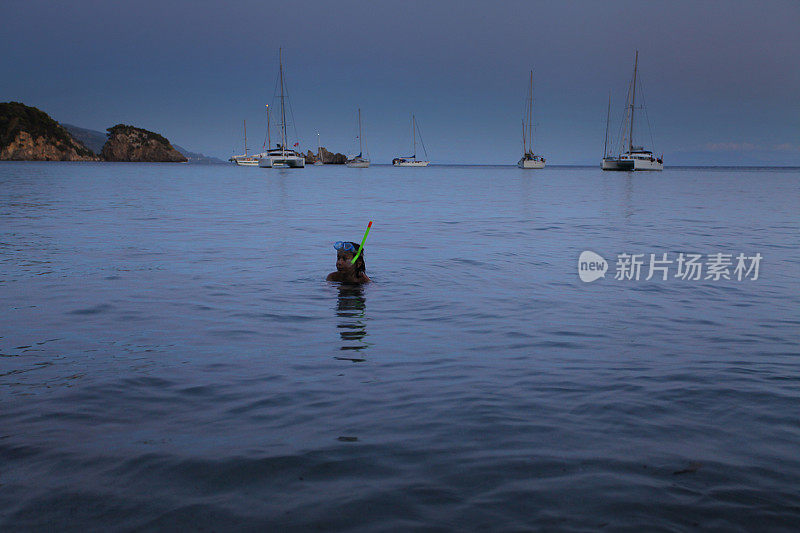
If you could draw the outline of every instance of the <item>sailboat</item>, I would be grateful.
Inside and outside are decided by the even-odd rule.
[[[314,161],[313,165],[318,166],[320,166],[324,164],[323,160],[322,159],[320,141],[320,136],[319,132],[317,132],[318,140],[318,149],[315,161]]]
[[[231,157],[229,160],[240,166],[258,166],[258,157],[248,155],[247,143],[246,130],[246,121],[247,120],[243,121],[244,125],[244,149],[245,153],[242,155],[236,155]]]
[[[359,136],[358,134],[359,142],[359,154],[350,160],[346,161],[346,166],[353,168],[367,168],[371,165],[368,157],[363,157],[364,151],[362,147],[362,141],[363,137],[362,133],[361,114],[360,108],[359,107],[358,112]],[[363,143],[364,146],[367,143]]]
[[[425,160],[416,160],[416,139],[419,129],[414,115],[412,113],[412,133],[413,155],[409,157],[400,157],[394,158],[392,162],[393,166],[404,167],[425,167],[429,165],[431,161]],[[426,158],[428,156],[420,133],[420,139]]]
[[[522,158],[518,161],[517,166],[524,169],[541,169],[545,167],[545,158],[540,155],[533,154],[532,145],[532,136],[533,92],[533,73],[531,70],[530,77],[530,83],[527,101],[528,105],[528,109],[526,110],[527,128],[523,118],[522,132],[523,154]]]
[[[633,145],[634,121],[638,66],[638,49],[635,55],[634,73],[629,92],[629,105],[626,105],[627,111],[621,128],[624,132],[627,125],[627,139],[623,136],[619,154],[615,156],[608,154],[608,123],[610,112],[610,98],[607,117],[606,136],[604,155],[601,166],[602,170],[621,171],[663,171],[663,156],[655,157],[652,151],[644,149],[643,145]],[[622,152],[626,139],[627,141],[627,150]]]
[[[264,156],[260,158],[258,163],[259,167],[268,168],[304,168],[305,164],[305,157],[294,150],[287,148],[286,116],[285,103],[286,95],[282,63],[282,48],[279,51],[279,72],[280,94],[281,113],[280,118],[280,131],[281,137],[275,148],[269,149]]]

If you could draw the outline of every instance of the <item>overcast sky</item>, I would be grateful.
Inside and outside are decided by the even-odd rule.
[[[1,0],[0,5],[0,101],[19,101],[42,109],[58,121],[102,131],[116,123],[128,123],[158,132],[187,149],[225,158],[242,149],[242,121],[247,119],[249,148],[260,149],[265,138],[265,104],[272,102],[278,68],[278,49],[283,46],[285,71],[301,148],[316,150],[316,131],[330,150],[353,153],[357,107],[362,107],[366,139],[373,162],[386,162],[410,150],[410,113],[416,114],[429,155],[433,162],[515,164],[521,153],[521,125],[530,69],[535,70],[535,150],[554,164],[598,164],[602,156],[608,94],[612,92],[612,132],[618,130],[635,50],[639,50],[640,77],[657,154],[664,152],[665,164],[800,164],[800,2],[793,0],[756,2],[712,1],[667,2],[403,1],[160,1],[81,1]],[[651,144],[647,130],[641,142]]]

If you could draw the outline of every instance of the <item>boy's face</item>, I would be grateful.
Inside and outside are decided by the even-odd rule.
[[[344,272],[355,271],[355,266],[352,262],[353,256],[354,258],[354,253],[346,251],[341,250],[337,252],[337,258],[336,265],[337,271]]]

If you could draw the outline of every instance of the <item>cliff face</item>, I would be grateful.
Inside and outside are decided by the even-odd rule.
[[[333,153],[321,146],[320,151],[322,162],[326,164],[346,164],[347,158],[344,154],[338,153]],[[305,160],[307,164],[313,164],[317,159],[317,155],[313,153],[309,150],[305,156]]]
[[[167,139],[156,133],[127,125],[119,124],[107,130],[109,137],[102,149],[101,154],[102,158],[107,161],[138,162],[187,162],[187,158],[182,155],[171,145]]]
[[[71,136],[63,127],[41,110],[16,102],[0,103],[0,160],[35,161],[95,161],[99,160],[95,154]]]

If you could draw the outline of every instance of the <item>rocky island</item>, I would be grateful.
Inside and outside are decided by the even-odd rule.
[[[188,162],[187,158],[175,149],[166,138],[158,134],[144,129],[122,124],[119,124],[107,129],[109,137],[104,145],[100,154],[104,161],[131,162]]]

